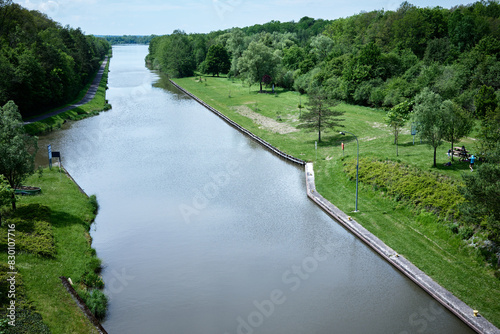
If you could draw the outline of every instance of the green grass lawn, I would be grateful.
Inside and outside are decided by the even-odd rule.
[[[427,171],[443,174],[460,181],[462,173],[471,173],[467,163],[456,161],[449,167],[443,165],[450,160],[446,154],[451,145],[446,143],[437,149],[437,167],[433,167],[433,150],[417,137],[414,144],[409,127],[400,135],[398,157],[392,132],[384,123],[385,111],[376,109],[340,104],[336,108],[344,112],[343,127],[322,134],[322,140],[315,152],[315,142],[318,137],[317,132],[300,131],[283,134],[273,131],[271,127],[256,123],[251,119],[241,114],[242,110],[251,110],[276,121],[279,112],[283,124],[295,127],[298,123],[300,101],[303,106],[308,98],[295,92],[276,89],[276,94],[261,94],[257,85],[250,87],[238,80],[231,81],[226,78],[206,77],[200,82],[199,77],[174,79],[180,85],[236,122],[281,150],[303,160],[314,162],[317,190],[326,198],[342,210],[349,213],[366,228],[399,253],[403,255],[440,284],[481,314],[496,326],[500,328],[500,281],[494,277],[494,272],[479,255],[431,213],[415,211],[367,185],[360,184],[359,195],[359,213],[353,213],[355,201],[355,182],[348,179],[343,169],[343,159],[354,159],[356,155],[356,141],[351,135],[341,136],[338,131],[350,131],[358,137],[360,158],[365,157],[396,161]],[[474,138],[468,138],[453,146],[464,146],[474,154]],[[345,142],[345,152],[341,150],[341,142]]]
[[[95,254],[90,245],[89,227],[95,216],[88,198],[78,190],[77,186],[63,173],[59,173],[58,167],[51,170],[46,169],[40,178],[37,172],[23,184],[42,187],[42,195],[21,197],[18,203],[19,207],[32,203],[36,203],[48,206],[51,210],[50,222],[53,228],[56,250],[56,256],[52,259],[25,253],[16,253],[16,266],[23,280],[26,292],[26,296],[33,304],[53,333],[98,333],[83,314],[62,284],[59,277],[64,276],[77,280],[88,269]],[[0,258],[6,262],[6,254],[2,252]]]

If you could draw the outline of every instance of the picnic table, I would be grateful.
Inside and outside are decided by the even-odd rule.
[[[453,150],[453,155],[457,157],[459,157],[459,161],[466,161],[470,156],[469,152],[467,150],[463,150],[462,147],[454,147]]]

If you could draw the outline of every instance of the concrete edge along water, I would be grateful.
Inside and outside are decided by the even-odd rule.
[[[410,279],[438,302],[460,319],[472,329],[478,333],[489,334],[500,334],[500,330],[479,314],[475,315],[474,310],[446,289],[438,284],[422,271],[405,258],[397,253],[378,238],[326,199],[316,191],[313,164],[294,157],[281,151],[233,121],[223,114],[177,84],[169,79],[172,84],[181,91],[214,113],[225,121],[230,125],[259,143],[278,156],[296,164],[305,166],[307,196],[313,201],[332,218],[357,237],[389,263]]]

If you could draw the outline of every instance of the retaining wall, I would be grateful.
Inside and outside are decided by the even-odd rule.
[[[440,303],[463,321],[470,327],[478,333],[499,334],[500,330],[480,315],[474,316],[473,309],[437,283],[428,276],[409,261],[402,256],[398,254],[374,235],[323,197],[316,191],[313,167],[313,163],[307,163],[305,168],[307,193],[308,197],[321,207],[325,212],[342,225],[380,255],[383,258],[409,278]]]
[[[376,252],[384,259],[409,278],[441,304],[454,314],[475,331],[478,333],[491,334],[500,334],[500,330],[480,315],[474,316],[473,309],[444,288],[438,284],[404,257],[398,254],[374,235],[327,200],[316,191],[314,175],[313,164],[286,154],[239,125],[220,112],[170,80],[173,85],[202,105],[217,115],[229,124],[238,130],[261,144],[275,154],[292,162],[305,166],[307,195],[312,200],[336,221],[342,225]]]
[[[65,287],[82,311],[94,326],[100,334],[108,334],[107,332],[102,326],[89,309],[85,303],[77,293],[66,277],[62,276],[60,278],[64,287]]]

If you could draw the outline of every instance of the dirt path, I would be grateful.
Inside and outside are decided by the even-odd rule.
[[[59,114],[73,109],[77,107],[81,106],[89,102],[94,98],[96,94],[102,78],[106,66],[108,61],[108,56],[106,56],[98,72],[84,98],[77,103],[61,109],[33,118],[28,121],[24,122],[24,124],[30,124]]]
[[[239,106],[234,109],[242,115],[251,119],[257,124],[261,125],[264,128],[276,133],[285,134],[298,131],[296,128],[282,122],[279,122],[271,118],[262,115],[252,110],[246,106]]]

